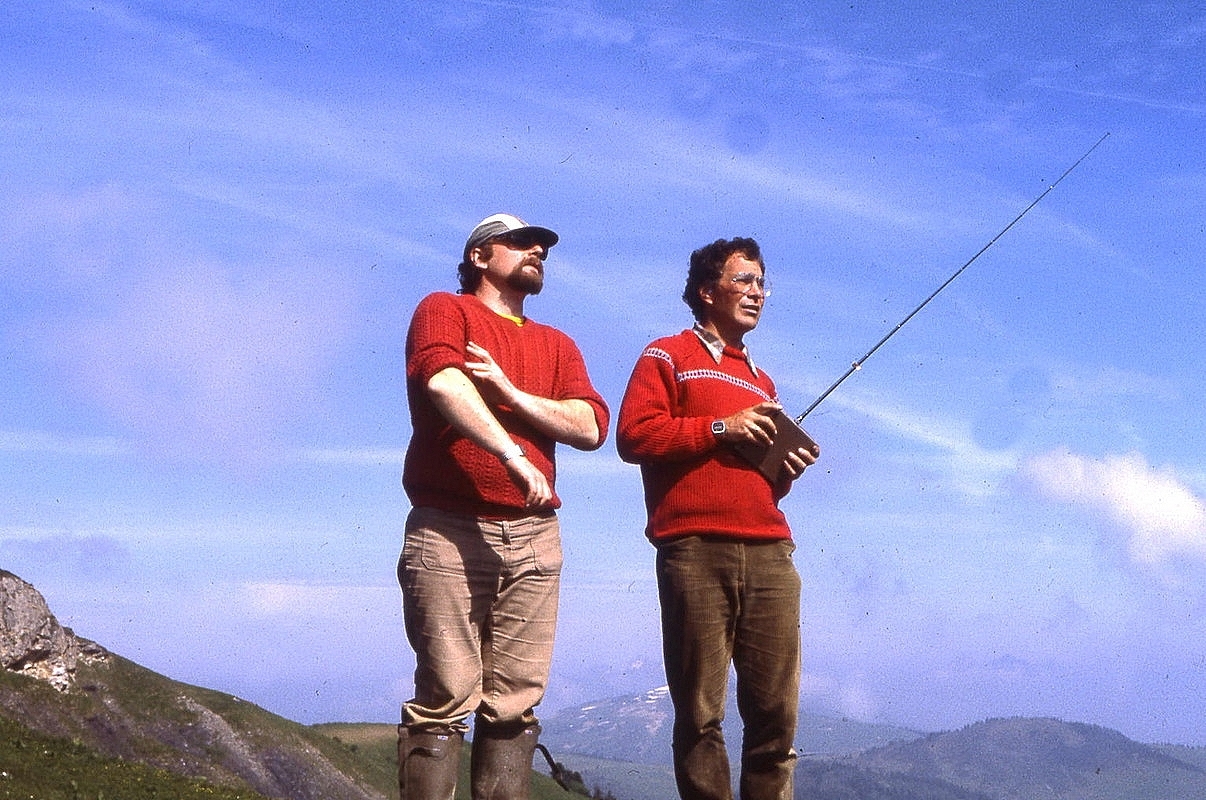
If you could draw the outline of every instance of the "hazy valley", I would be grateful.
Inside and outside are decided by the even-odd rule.
[[[396,797],[393,724],[357,723],[303,726],[227,694],[177,682],[144,668],[60,626],[36,589],[9,572],[0,574],[0,798],[118,797],[127,800],[149,797],[244,799],[267,797],[295,800],[377,800]],[[1141,744],[1107,728],[1043,718],[994,719],[955,731],[929,733],[806,714],[800,724],[796,796],[801,800],[1172,800],[1206,797],[1206,749]],[[581,776],[585,792],[618,800],[659,800],[676,797],[668,761],[671,709],[664,690],[653,689],[643,694],[602,700],[543,715],[544,741],[556,758]],[[535,798],[573,797],[544,774],[534,775]]]

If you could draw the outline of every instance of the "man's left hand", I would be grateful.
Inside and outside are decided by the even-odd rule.
[[[817,459],[817,455],[802,447],[788,452],[784,461],[784,471],[789,480],[794,480],[802,475],[807,466],[814,464]]]
[[[465,361],[465,367],[473,378],[484,398],[496,404],[510,404],[517,389],[485,348],[473,342],[469,342],[465,350],[471,360]]]

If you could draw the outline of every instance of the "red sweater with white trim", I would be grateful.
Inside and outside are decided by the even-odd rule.
[[[434,405],[426,388],[432,376],[449,367],[464,369],[467,342],[473,341],[486,349],[514,385],[524,392],[552,400],[582,399],[592,406],[602,442],[609,426],[609,408],[591,383],[582,357],[575,343],[558,329],[526,319],[522,325],[493,312],[475,296],[439,292],[422,299],[412,319],[406,343],[408,400],[413,431],[405,459],[402,482],[411,504],[485,518],[504,519],[528,515],[523,494],[496,455],[486,451],[454,430]],[[545,475],[551,487],[556,485],[555,441],[520,419],[507,407],[495,406],[490,409],[533,464]],[[561,501],[555,494],[550,508],[559,508]]]
[[[711,422],[764,401],[778,400],[774,383],[762,370],[754,370],[742,352],[726,346],[719,365],[695,332],[690,330],[651,342],[637,360],[620,407],[616,437],[618,453],[626,461],[640,465],[648,517],[647,536],[654,541],[697,535],[756,540],[790,539],[791,531],[778,503],[787,485],[774,486],[743,458],[717,440],[711,429]]]

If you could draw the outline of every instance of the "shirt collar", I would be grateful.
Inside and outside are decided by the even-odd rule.
[[[703,344],[717,364],[721,363],[726,346],[720,338],[704,328],[698,322],[693,326],[693,331]],[[758,370],[749,353],[748,347],[743,344],[739,351],[754,375],[758,376]]]

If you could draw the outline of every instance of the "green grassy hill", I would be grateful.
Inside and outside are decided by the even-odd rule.
[[[47,776],[68,774],[81,759],[120,762],[95,773],[128,776],[127,766],[141,765],[147,770],[128,780],[146,785],[154,773],[163,772],[246,796],[290,797],[299,800],[379,800],[386,797],[393,781],[367,765],[351,748],[325,735],[229,695],[173,681],[118,656],[106,653],[104,657],[80,664],[71,689],[62,692],[41,680],[0,669],[0,718],[20,735],[6,736],[4,746],[26,762],[36,754],[20,742],[59,742],[49,749],[54,758],[38,760]],[[80,784],[79,797],[99,797],[104,785],[98,784],[85,791],[80,781],[91,781],[88,775],[69,778]],[[104,792],[106,798],[136,796]]]
[[[284,797],[323,800],[352,797],[397,800],[396,729],[390,724],[349,724],[299,725],[232,696],[173,681],[112,654],[102,662],[81,667],[74,690],[63,693],[36,679],[0,670],[0,800],[143,800],[150,797],[166,800],[261,800]],[[546,775],[533,773],[533,800],[564,800],[573,796]],[[468,753],[466,747],[457,799],[468,800]]]
[[[79,800],[83,798],[119,798],[123,800],[148,800],[152,798],[172,798],[176,800],[265,800],[263,795],[249,791],[217,786],[204,781],[188,779],[164,770],[102,756],[80,743],[39,734],[12,720],[0,716],[0,800]]]

